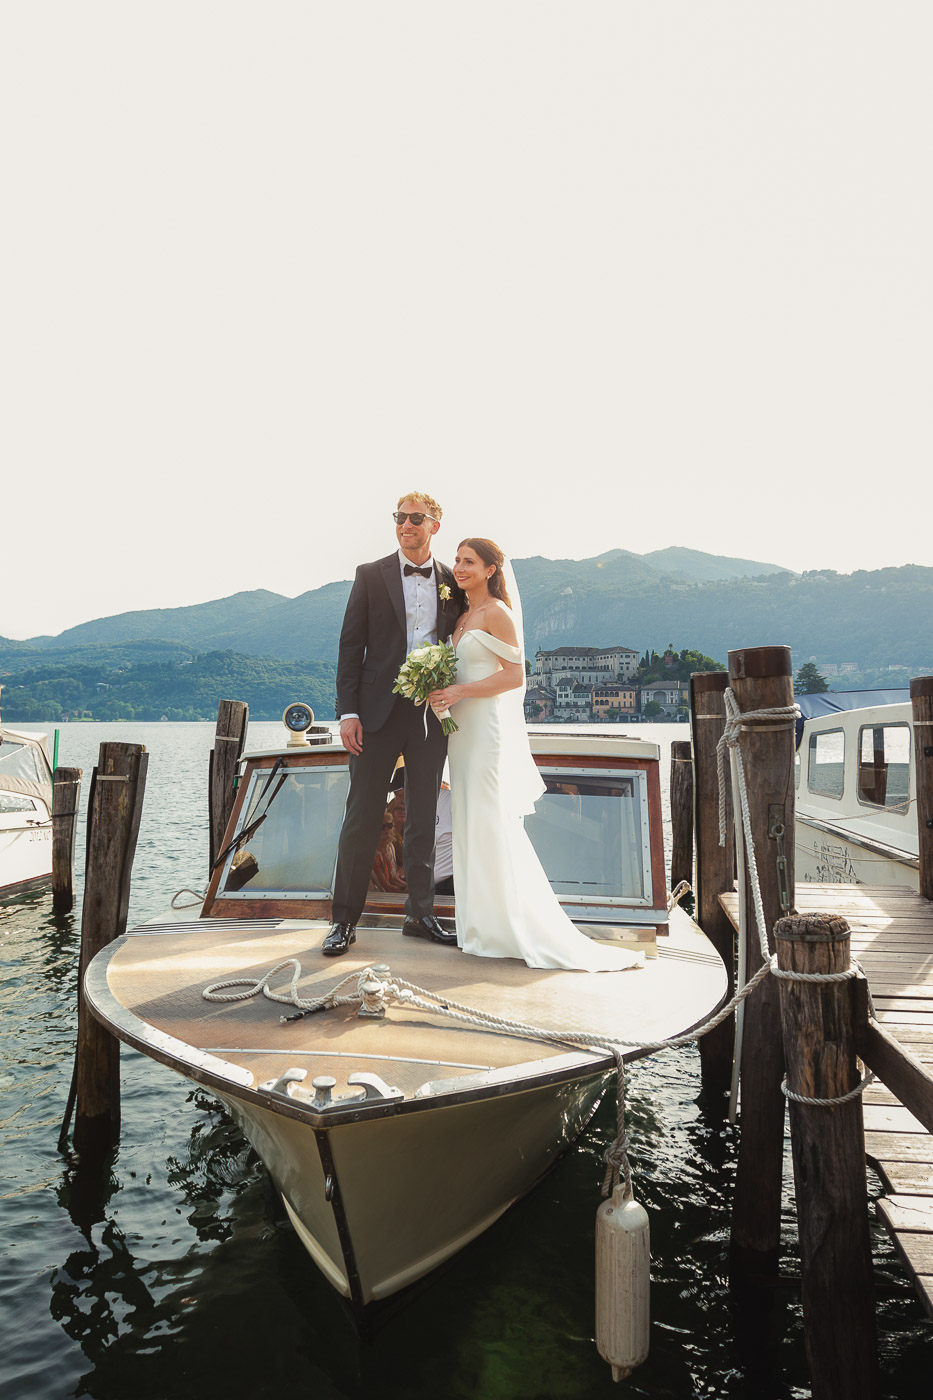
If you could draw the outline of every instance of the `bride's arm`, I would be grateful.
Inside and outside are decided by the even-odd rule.
[[[521,663],[500,660],[500,669],[489,676],[477,681],[466,683],[455,683],[431,694],[427,701],[436,709],[443,709],[464,698],[488,698],[520,687],[524,682],[524,669]],[[499,640],[511,646],[517,646],[517,634],[510,610],[496,600],[488,610],[484,621],[488,632]]]

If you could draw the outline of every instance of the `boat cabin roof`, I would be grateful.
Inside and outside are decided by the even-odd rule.
[[[50,810],[52,803],[52,767],[48,747],[47,736],[43,733],[28,733],[0,726],[0,790],[42,800]]]
[[[531,750],[538,761],[550,755],[596,756],[621,760],[634,758],[657,762],[661,754],[658,744],[629,734],[614,725],[603,728],[591,725],[545,724],[527,726]],[[309,733],[309,742],[249,751],[243,754],[242,762],[272,759],[321,749],[344,753],[336,725],[315,725]]]

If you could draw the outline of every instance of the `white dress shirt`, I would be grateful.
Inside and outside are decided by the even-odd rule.
[[[426,578],[417,574],[404,575],[405,564],[412,565],[400,549],[398,553],[406,613],[406,655],[416,648],[429,643],[437,643],[437,619],[438,597],[434,561],[431,557],[418,567],[430,569],[430,575]]]

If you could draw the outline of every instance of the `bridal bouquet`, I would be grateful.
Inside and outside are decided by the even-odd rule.
[[[426,644],[412,651],[401,667],[392,691],[412,700],[415,705],[423,704],[430,693],[453,682],[456,675],[456,654],[448,643]],[[458,726],[447,710],[437,714],[444,734],[449,734],[458,730]]]

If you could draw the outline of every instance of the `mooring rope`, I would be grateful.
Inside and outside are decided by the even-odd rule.
[[[734,751],[742,822],[756,924],[764,968],[778,978],[807,982],[841,982],[865,973],[857,959],[852,959],[848,969],[834,973],[804,973],[778,967],[777,954],[770,951],[753,838],[744,762],[741,746],[742,729],[766,728],[771,729],[778,727],[770,721],[785,721],[789,726],[795,723],[801,712],[796,704],[741,713],[733,690],[728,687],[724,692],[726,724],[717,747],[717,767],[719,790],[720,846],[725,845],[726,827],[726,793],[724,767],[726,750]],[[864,1092],[875,1076],[870,1073],[852,1091],[834,1098],[804,1097],[786,1088],[786,1079],[782,1085],[786,1097],[798,1103],[830,1107],[844,1103]],[[869,986],[868,991],[869,1014],[873,1015],[874,1009]]]
[[[171,909],[186,909],[195,907],[203,904],[206,897],[206,891],[198,891],[188,887],[184,887],[176,892],[170,903]],[[183,903],[177,903],[181,895],[192,895],[192,899]]]

